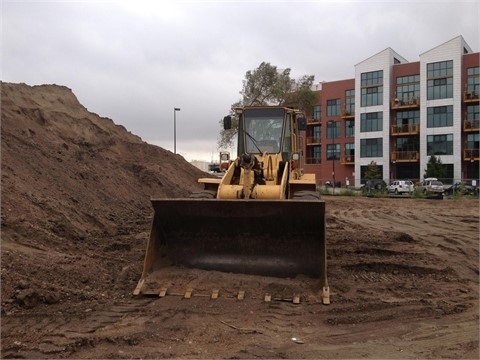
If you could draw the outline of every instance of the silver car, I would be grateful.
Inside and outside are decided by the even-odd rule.
[[[414,190],[414,185],[412,181],[408,180],[394,180],[387,188],[388,192],[392,192],[396,194],[412,193]]]
[[[434,196],[443,197],[444,189],[443,183],[436,178],[427,178],[422,181],[422,182],[418,187],[419,191],[421,191],[424,195],[429,196]]]

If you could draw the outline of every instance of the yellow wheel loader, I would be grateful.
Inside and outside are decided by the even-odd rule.
[[[329,303],[329,289],[327,279],[325,232],[325,203],[320,199],[314,174],[304,174],[303,167],[302,131],[306,129],[306,119],[300,110],[280,106],[235,107],[235,116],[238,121],[238,157],[231,162],[222,178],[202,178],[198,181],[204,185],[204,190],[185,199],[151,199],[154,215],[150,238],[148,242],[142,275],[133,295],[150,294],[165,296],[171,286],[177,284],[187,269],[198,269],[209,272],[221,272],[226,280],[235,274],[243,274],[262,277],[285,278],[287,282],[295,282],[294,276],[305,276],[313,279],[317,287],[313,290],[325,305]],[[193,290],[192,277],[188,278],[184,297],[189,297]],[[232,127],[232,117],[227,115],[224,119],[225,130]],[[177,278],[167,279],[166,275],[171,273],[173,268],[177,270]],[[212,298],[217,296],[222,284],[218,283],[212,293]]]

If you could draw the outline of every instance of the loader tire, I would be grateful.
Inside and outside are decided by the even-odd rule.
[[[189,196],[190,198],[203,199],[212,199],[216,198],[217,192],[214,190],[204,190],[202,191],[193,193]]]
[[[293,199],[304,200],[318,200],[320,199],[320,195],[318,192],[314,191],[297,191],[299,192],[295,192],[293,196]]]

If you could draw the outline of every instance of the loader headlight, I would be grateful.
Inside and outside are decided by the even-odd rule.
[[[297,153],[293,153],[292,156],[292,160],[297,161],[299,160],[299,154]]]

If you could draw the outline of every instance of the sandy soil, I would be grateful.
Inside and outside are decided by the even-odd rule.
[[[479,198],[448,198],[437,200],[403,198],[325,197],[328,264],[331,305],[322,305],[316,298],[317,280],[302,277],[284,280],[262,277],[255,278],[211,272],[189,275],[195,284],[220,284],[220,297],[214,301],[208,297],[209,289],[198,285],[192,294],[208,294],[184,299],[181,294],[162,297],[133,297],[132,292],[140,277],[152,215],[148,197],[182,197],[197,189],[196,178],[203,175],[180,157],[147,144],[110,120],[91,113],[80,105],[69,89],[56,86],[31,87],[17,84],[2,84],[2,214],[1,269],[1,358],[406,358],[450,358],[477,359],[479,355]],[[285,301],[264,302],[262,296],[254,296],[278,287],[302,292],[300,305]],[[239,283],[245,287],[245,300],[238,300],[234,295]]]

